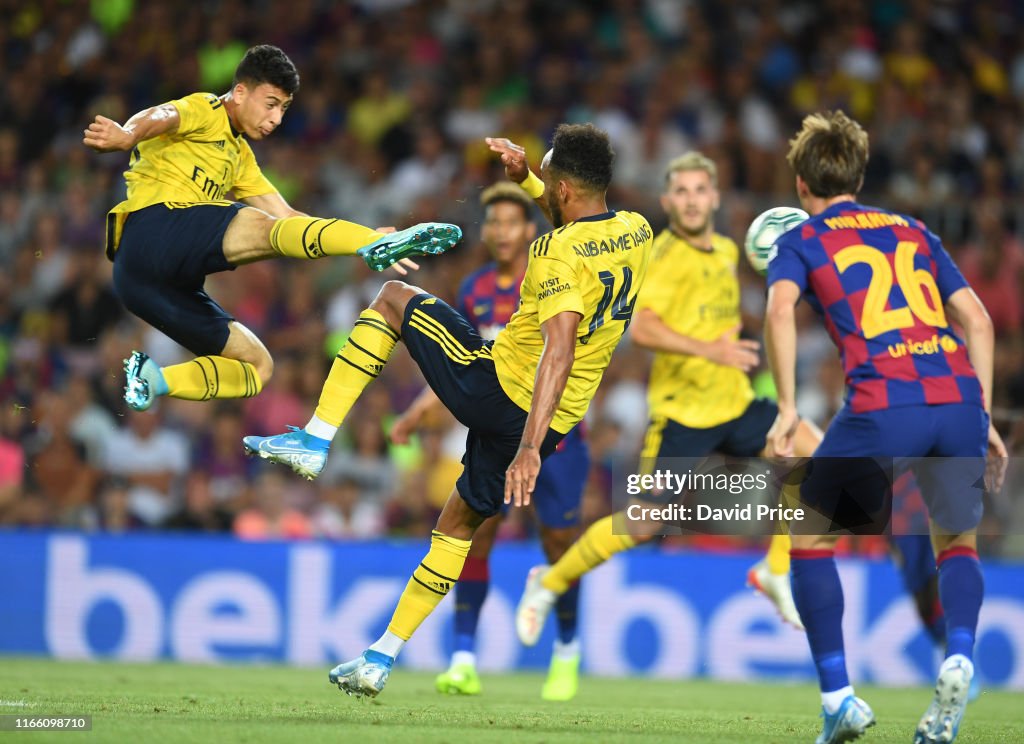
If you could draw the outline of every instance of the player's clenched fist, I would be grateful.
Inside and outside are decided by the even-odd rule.
[[[128,151],[134,146],[134,139],[131,133],[115,121],[101,115],[97,115],[94,120],[84,131],[83,144],[99,152]]]

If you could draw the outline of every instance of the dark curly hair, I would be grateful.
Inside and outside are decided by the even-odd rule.
[[[236,69],[234,79],[234,85],[241,83],[254,87],[264,83],[270,84],[280,89],[289,95],[293,95],[299,90],[299,74],[293,62],[280,48],[272,45],[257,45],[248,50]]]
[[[589,190],[600,192],[606,191],[612,179],[612,169],[615,155],[607,133],[591,124],[563,124],[557,127],[552,142],[552,150],[550,166],[553,170]]]

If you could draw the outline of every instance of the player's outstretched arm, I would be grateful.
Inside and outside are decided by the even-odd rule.
[[[531,404],[518,452],[506,472],[504,503],[522,506],[529,505],[541,464],[540,448],[548,431],[567,383],[574,360],[577,330],[582,316],[574,311],[564,311],[556,314],[540,325],[544,341],[544,348],[538,364]]]
[[[630,331],[632,340],[638,345],[649,350],[703,357],[719,365],[734,367],[747,372],[756,367],[759,361],[758,351],[761,346],[757,341],[737,338],[743,324],[737,324],[713,341],[704,341],[676,332],[670,327],[651,309],[644,308],[634,314]]]
[[[484,140],[492,151],[499,154],[501,161],[505,167],[506,176],[512,181],[521,186],[531,197],[541,210],[545,218],[549,223],[553,224],[551,213],[543,194],[544,185],[542,180],[529,169],[525,149],[506,138],[493,138],[489,137]]]
[[[782,279],[769,286],[764,333],[767,357],[778,396],[778,416],[766,438],[766,449],[769,456],[789,457],[793,455],[794,437],[799,421],[796,409],[795,394],[795,376],[797,341],[795,307],[800,297],[800,289],[793,281]]]
[[[141,142],[176,130],[180,122],[180,118],[177,108],[171,104],[167,103],[148,108],[132,116],[123,126],[113,120],[98,114],[84,131],[83,144],[99,152],[130,151]]]

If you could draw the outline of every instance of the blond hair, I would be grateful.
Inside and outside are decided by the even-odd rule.
[[[718,183],[717,167],[714,161],[697,151],[689,151],[670,161],[666,167],[665,174],[665,181],[666,187],[675,172],[695,171],[703,171],[708,174],[713,186],[717,189]]]
[[[496,203],[505,202],[510,202],[521,206],[525,217],[528,221],[532,221],[532,212],[533,200],[517,185],[510,182],[498,182],[483,190],[480,196],[480,204],[484,209]]]
[[[869,156],[868,134],[857,122],[839,110],[810,114],[804,118],[801,129],[790,142],[787,160],[794,171],[806,184],[813,195],[824,199],[845,194],[857,194],[861,188]]]

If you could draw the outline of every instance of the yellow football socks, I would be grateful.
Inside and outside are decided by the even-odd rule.
[[[388,630],[404,640],[408,640],[420,625],[454,586],[461,572],[471,545],[471,541],[453,538],[435,530],[432,534],[430,550],[414,572],[400,598]]]
[[[381,314],[371,309],[366,309],[360,314],[346,343],[337,355],[322,390],[315,416],[330,425],[336,427],[340,426],[348,412],[369,383],[378,376],[389,358],[399,338],[399,334],[388,325]]]
[[[777,534],[772,537],[766,557],[766,562],[770,573],[777,575],[784,575],[789,573],[790,569],[790,555],[791,541],[788,534]]]
[[[360,248],[379,239],[383,234],[361,225],[337,219],[296,216],[278,219],[271,229],[270,242],[273,249],[280,255],[294,258],[317,259],[325,256],[352,255]]]
[[[635,545],[634,539],[628,534],[615,534],[613,530],[613,521],[615,514],[594,522],[584,533],[548,571],[541,580],[542,585],[557,594],[563,594],[575,580],[608,560],[611,556],[629,549]]]
[[[248,398],[256,395],[262,390],[262,382],[252,364],[219,356],[203,356],[184,363],[162,368],[162,373],[168,388],[167,395],[185,400],[204,401],[213,398]]]

